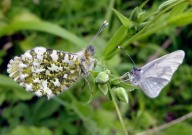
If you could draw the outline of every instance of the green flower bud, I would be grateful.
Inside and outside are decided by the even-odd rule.
[[[111,73],[110,70],[108,70],[108,69],[104,71],[105,73],[110,74]]]
[[[100,89],[104,95],[106,95],[108,91],[108,85],[106,84],[98,84],[99,91]]]
[[[109,81],[109,75],[108,74],[104,72],[100,72],[97,76],[96,79],[96,83],[100,84],[104,84]]]
[[[116,87],[118,88],[113,88],[114,92],[114,93],[119,101],[128,103],[128,95],[126,91],[123,87]]]
[[[134,21],[132,22],[137,22],[139,17],[139,15],[142,11],[142,9],[138,7],[136,7],[132,12],[130,16],[130,20]]]

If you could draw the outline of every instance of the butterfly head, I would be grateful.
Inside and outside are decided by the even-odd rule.
[[[141,77],[141,75],[140,74],[142,73],[140,73],[141,69],[136,67],[133,67],[132,71],[130,73],[130,77],[129,75],[130,81],[133,85],[138,85]]]
[[[87,76],[90,69],[91,71],[94,68],[95,60],[93,57],[95,53],[95,47],[91,45],[92,43],[96,38],[108,24],[107,20],[106,22],[105,20],[104,22],[95,35],[90,42],[88,47],[84,50],[76,54],[80,55],[79,56],[80,60],[80,64],[83,75]]]
[[[88,58],[94,56],[95,52],[95,47],[91,45],[90,46],[89,45],[85,51],[85,57]]]

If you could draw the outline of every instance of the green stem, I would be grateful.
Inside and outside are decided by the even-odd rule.
[[[112,93],[111,89],[109,85],[109,91],[112,98],[113,103],[117,112],[119,119],[123,128],[125,135],[128,135],[128,132],[126,128],[121,115],[120,110],[115,99],[113,92]]]

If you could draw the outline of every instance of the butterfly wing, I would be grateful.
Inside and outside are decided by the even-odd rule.
[[[147,64],[141,68],[141,79],[139,83],[139,85],[147,96],[154,98],[158,96],[160,92],[170,81],[172,77],[172,76],[178,67],[182,62],[185,54],[184,51],[180,50],[173,52],[157,59]]]
[[[141,81],[139,84],[139,85],[142,89],[146,95],[152,98],[154,98],[158,96],[160,92],[169,82],[169,80],[164,77],[148,77],[144,79],[143,77]],[[164,72],[164,76],[167,76],[165,75],[166,73],[169,77],[170,76],[171,70],[171,68],[165,68],[167,69],[163,69],[164,71],[162,72]]]
[[[32,92],[38,96],[47,95],[48,99],[58,94],[67,89],[78,79],[81,74],[80,63],[77,55],[55,50],[47,49],[43,47],[37,47],[33,49],[26,52],[22,55],[20,57],[16,57],[9,62],[8,66],[8,70],[7,70],[10,76],[11,77],[23,87],[28,91]]]

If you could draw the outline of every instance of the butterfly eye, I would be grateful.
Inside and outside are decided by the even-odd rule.
[[[88,57],[93,56],[95,53],[95,48],[94,47],[90,45],[85,51],[85,56]]]

